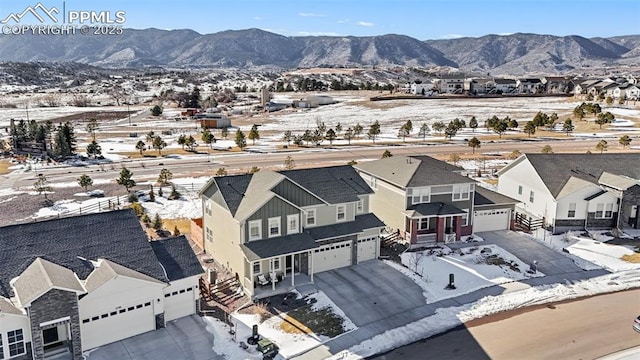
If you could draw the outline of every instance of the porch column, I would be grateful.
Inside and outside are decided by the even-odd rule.
[[[461,237],[462,227],[462,220],[461,222],[462,217],[460,216],[456,216],[455,219],[455,234],[456,234],[455,238],[456,241],[460,241]],[[466,221],[470,222],[469,221],[470,216],[468,214],[468,220]]]
[[[446,222],[446,218],[442,217],[437,217],[436,224],[436,241],[439,242],[443,242],[444,240],[444,235]]]
[[[313,267],[313,251],[310,251],[309,253],[310,271],[309,270],[310,276],[310,280],[313,284],[313,272],[314,274]]]
[[[295,269],[294,271],[295,266],[295,262],[294,260],[295,254],[292,254],[291,256],[292,260],[291,264],[292,264],[291,284],[292,287],[295,287],[295,280],[294,282],[295,276]]]

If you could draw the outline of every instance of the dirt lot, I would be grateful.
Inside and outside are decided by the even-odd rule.
[[[25,193],[12,195],[0,196],[0,226],[12,225],[18,222],[28,222],[33,215],[40,209],[46,206],[44,196],[42,195],[32,195]],[[54,202],[62,200],[73,199],[86,200],[86,197],[75,197],[74,194],[84,192],[80,186],[75,187],[53,188],[54,193],[48,195],[48,198]],[[126,192],[122,186],[115,184],[101,184],[98,188],[104,191],[105,197],[126,195]]]

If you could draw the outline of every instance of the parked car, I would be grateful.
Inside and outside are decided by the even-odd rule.
[[[638,316],[638,317],[634,319],[633,328],[635,331],[640,333],[640,316]]]

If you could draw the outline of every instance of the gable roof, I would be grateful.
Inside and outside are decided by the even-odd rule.
[[[133,210],[127,209],[45,221],[0,227],[0,296],[11,297],[12,290],[9,284],[10,280],[20,275],[37,257],[41,257],[73,271],[81,279],[86,279],[94,268],[89,260],[107,259],[162,281],[166,281],[163,270],[148,241],[147,236]]]
[[[194,252],[185,236],[178,237],[155,241],[150,243],[153,250],[166,272],[168,279],[172,281],[202,274],[204,271]]]
[[[252,174],[218,177],[214,178],[200,194],[207,197],[209,187],[217,186],[233,217],[238,220],[243,220],[250,216],[268,201],[275,197],[280,197],[271,189],[287,179],[292,183],[324,202],[330,204],[359,201],[359,195],[369,194],[373,192],[363,180],[350,165],[339,166],[315,168],[276,172],[270,171],[262,171]]]
[[[362,171],[402,188],[438,185],[443,185],[465,183],[474,183],[475,181],[456,172],[463,169],[428,156],[414,156],[410,157],[400,156],[393,156],[391,157],[356,165],[356,168]]]
[[[6,314],[23,315],[23,312],[15,306],[7,299],[3,297],[0,297],[0,315],[2,314]]]
[[[20,301],[23,307],[28,305],[48,291],[54,288],[69,291],[76,292],[81,294],[86,292],[82,285],[71,270],[38,257],[22,272],[13,285]]]
[[[609,154],[525,154],[524,156],[529,161],[541,178],[548,189],[556,199],[565,185],[572,176],[595,184],[599,184],[599,180],[604,172],[627,177],[636,180],[640,180],[640,154],[632,153],[613,153]]]
[[[98,266],[89,276],[86,280],[85,285],[86,290],[90,292],[98,288],[107,282],[119,276],[162,284],[165,284],[149,276],[130,269],[111,261],[101,259]]]
[[[491,190],[481,186],[476,186],[474,193],[474,206],[490,205],[505,204],[516,204],[522,202],[512,198]]]
[[[452,205],[440,202],[433,202],[431,203],[425,203],[413,205],[408,208],[407,215],[411,217],[422,216],[436,216],[457,215],[462,215],[468,213]]]
[[[328,203],[333,204],[359,201],[359,195],[369,194],[373,192],[351,165],[346,165],[338,166],[304,169],[297,170],[281,171],[280,173],[294,182],[322,199]]]

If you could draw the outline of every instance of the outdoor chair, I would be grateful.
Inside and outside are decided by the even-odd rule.
[[[263,274],[259,274],[258,277],[258,284],[262,286],[269,284],[269,282]]]

